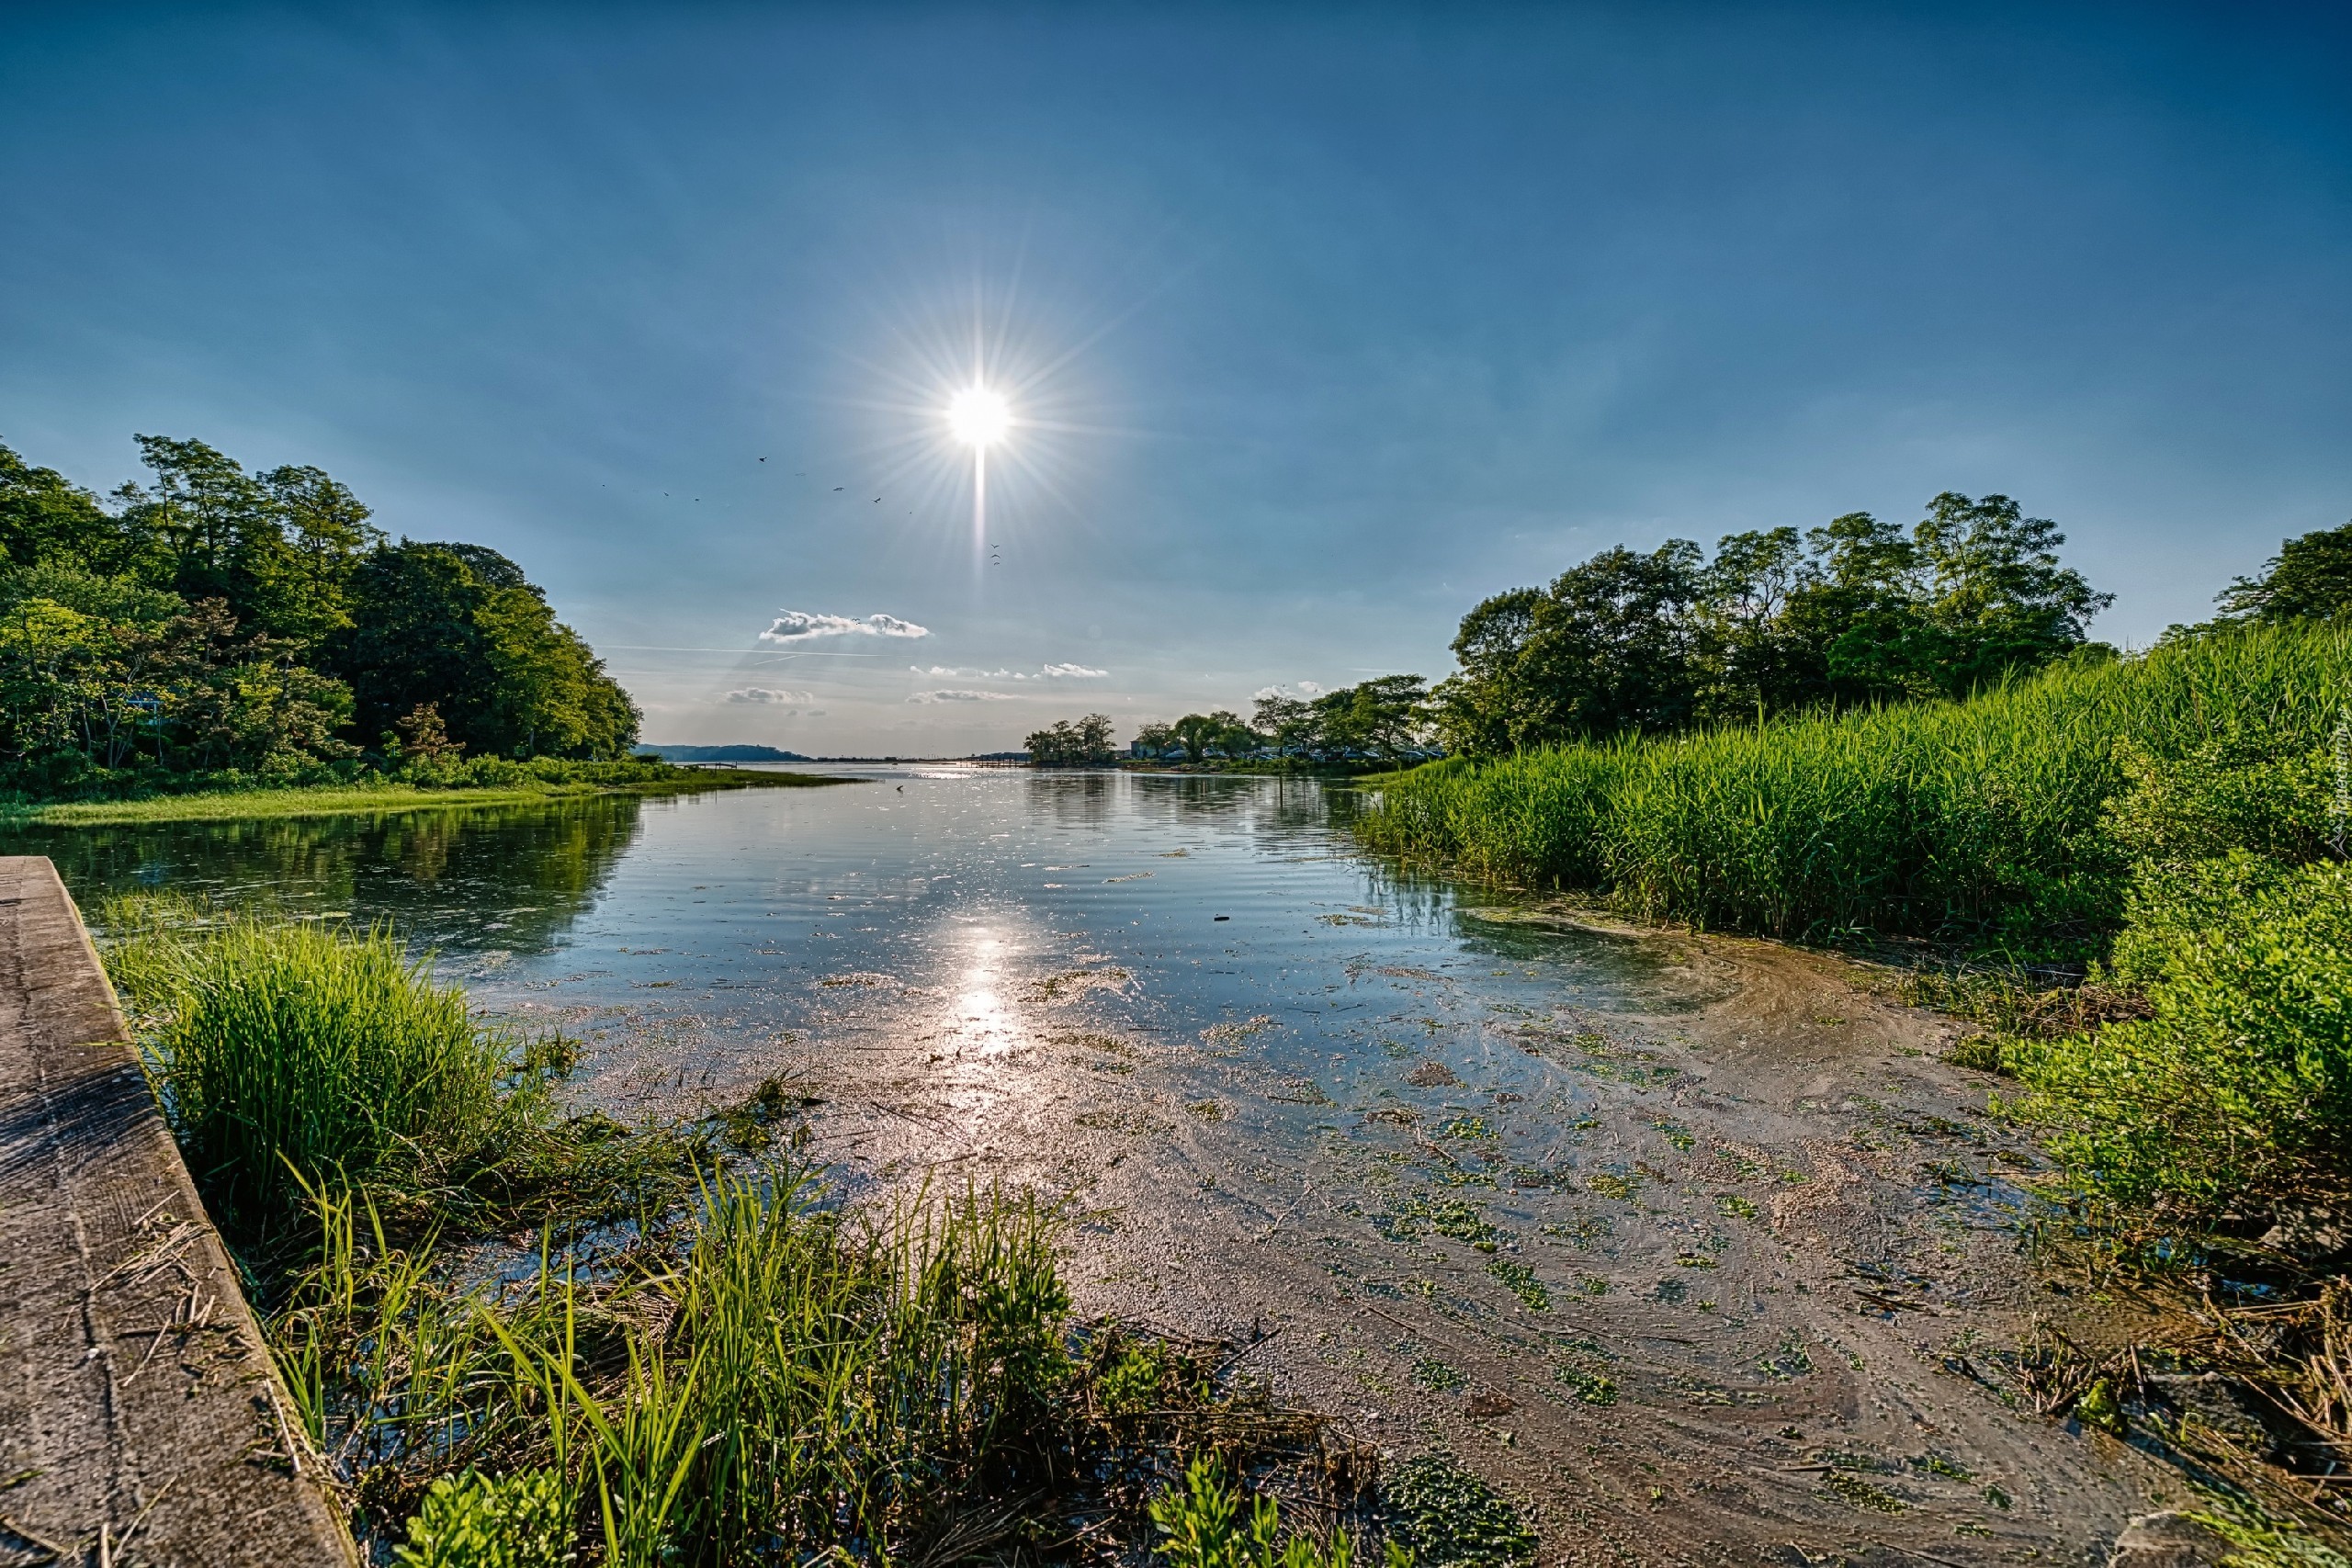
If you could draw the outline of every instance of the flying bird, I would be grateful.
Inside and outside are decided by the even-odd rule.
[[[842,491],[845,488],[841,486],[837,486],[832,488],[836,493]]]

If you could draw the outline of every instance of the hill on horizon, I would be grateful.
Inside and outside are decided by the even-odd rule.
[[[800,754],[765,745],[745,744],[725,745],[674,745],[643,744],[637,748],[638,754],[656,756],[672,762],[750,762],[804,761],[809,760]]]

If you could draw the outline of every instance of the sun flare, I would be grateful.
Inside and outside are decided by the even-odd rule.
[[[956,438],[974,447],[986,447],[1004,436],[1012,423],[1010,407],[1002,394],[978,384],[956,394],[945,412],[949,425]]]

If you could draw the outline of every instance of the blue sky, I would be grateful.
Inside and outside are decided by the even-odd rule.
[[[1485,593],[1545,579],[1600,548],[1871,512],[1909,522],[1936,491],[2005,491],[2066,529],[2069,557],[2118,598],[2101,635],[2143,644],[2297,533],[2352,517],[2352,28],[2341,8],[1648,5],[1616,6],[615,6],[12,8],[0,51],[0,441],[101,489],[133,475],[133,431],[203,437],[253,465],[315,461],[354,486],[394,534],[487,542],[518,559],[639,697],[654,740],[763,740],[813,752],[995,750],[1050,718],[1102,707],[1127,726],[1290,683],[1446,671],[1453,623]],[[991,460],[987,545],[975,552],[969,466],[938,415],[979,353],[1023,421]]]

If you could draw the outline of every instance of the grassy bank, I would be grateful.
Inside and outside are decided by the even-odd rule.
[[[1033,1558],[1162,1551],[1180,1568],[1348,1568],[1348,1518],[1364,1524],[1374,1459],[1223,1372],[1223,1348],[1073,1321],[1057,1256],[1057,1218],[1030,1198],[973,1189],[852,1211],[776,1149],[799,1101],[776,1085],[696,1124],[628,1129],[560,1104],[573,1054],[560,1038],[526,1040],[485,1024],[386,934],[274,924],[152,899],[107,910],[108,967],[134,1012],[153,1084],[209,1202],[253,1280],[266,1334],[306,1431],[372,1555],[415,1568],[519,1568]],[[1315,1504],[1313,1529],[1284,1529],[1269,1487]],[[1413,1541],[1420,1515],[1390,1520],[1392,1540]]]
[[[2249,1565],[2352,1562],[2352,1503],[2322,1482],[2352,1447],[2352,883],[2335,843],[2352,671],[2352,627],[2304,622],[2203,636],[2124,660],[2067,666],[1972,699],[1540,751],[1487,763],[1450,761],[1371,781],[1355,829],[1368,844],[1522,884],[1555,887],[1643,916],[1807,940],[1926,937],[1969,964],[1905,978],[1905,997],[1982,1022],[1952,1061],[2001,1074],[1987,1108],[2036,1131],[2056,1163],[2033,1181],[2042,1206],[2029,1232],[2054,1283],[2139,1312],[2088,1314],[2028,1346],[2042,1415],[2069,1417],[2173,1455],[2205,1516]],[[2053,987],[2052,960],[2083,978]]]
[[[1793,938],[1869,931],[1991,942],[2019,953],[2084,953],[2120,923],[2133,863],[2201,840],[2210,855],[2237,845],[2307,859],[2326,831],[2333,765],[2326,748],[2352,679],[2352,631],[2297,624],[2198,639],[2120,661],[2067,666],[1962,703],[1928,703],[1656,739],[1574,746],[1488,761],[1446,761],[1385,780],[1355,830],[1375,849],[1443,860],[1477,874],[1594,896],[1637,915]]]
[[[609,765],[612,777],[602,776],[604,765],[587,764],[545,778],[526,777],[503,783],[440,782],[398,777],[373,777],[348,784],[281,786],[257,785],[123,800],[0,803],[0,825],[71,826],[237,820],[401,812],[471,806],[526,804],[562,797],[605,794],[664,795],[752,788],[815,786],[853,781],[812,774],[746,770],[718,770],[629,763]]]

